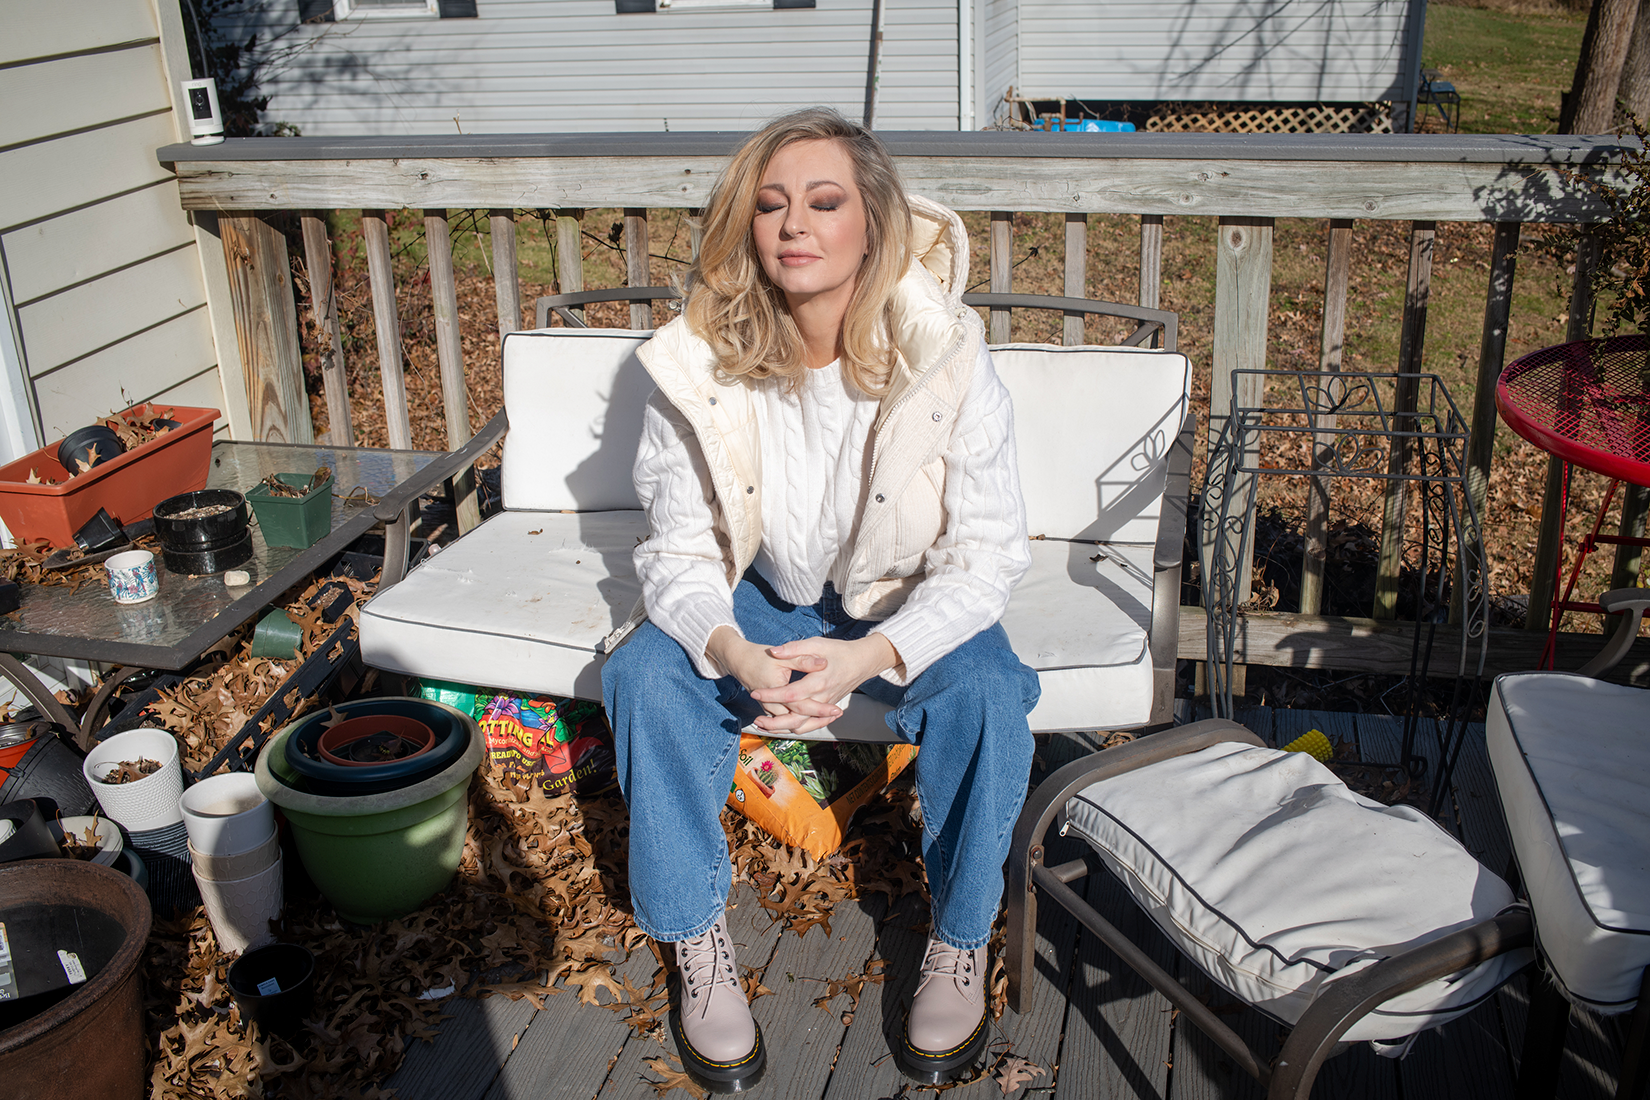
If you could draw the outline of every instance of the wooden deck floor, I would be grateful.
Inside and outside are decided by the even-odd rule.
[[[924,945],[925,915],[909,900],[890,911],[880,897],[837,906],[829,935],[782,936],[747,890],[734,896],[729,922],[743,964],[756,967],[774,995],[758,998],[753,1008],[770,1048],[769,1068],[756,1094],[767,1100],[896,1100],[913,1092],[889,1059],[886,1032],[899,1027]],[[1039,968],[1028,1012],[1006,1012],[996,1028],[994,1050],[1007,1048],[1047,1071],[1016,1094],[1041,1100],[1257,1098],[1264,1094],[1191,1026],[1177,1026],[1170,1006],[1055,907],[1044,905],[1039,928]],[[631,1100],[654,1096],[649,1060],[675,1056],[668,1039],[634,1038],[618,1013],[582,1003],[565,991],[536,1011],[530,1002],[453,1000],[436,1043],[415,1045],[400,1071],[386,1081],[406,1100]],[[1528,1003],[1524,979],[1517,978],[1472,1014],[1421,1036],[1406,1060],[1383,1060],[1361,1043],[1327,1064],[1312,1095],[1340,1100],[1509,1100]],[[1088,899],[1196,992],[1202,992],[1259,1054],[1270,1059],[1282,1045],[1277,1027],[1217,989],[1174,952],[1108,875],[1087,879]],[[1499,872],[1508,866],[1508,844],[1478,726],[1472,729],[1456,775],[1448,822],[1482,863]],[[1314,726],[1335,737],[1355,738],[1365,759],[1396,759],[1402,723],[1391,717],[1262,709],[1238,715],[1251,729],[1281,745]],[[1613,1096],[1621,1037],[1615,1025],[1578,1011],[1572,1024],[1559,1097],[1580,1100]],[[884,985],[868,985],[851,1017],[846,995],[824,1009],[813,1007],[828,981],[862,973],[878,959],[886,962]],[[1050,769],[1089,748],[1079,738],[1064,736],[1043,747],[1041,764]],[[656,965],[649,952],[637,952],[617,971],[645,988]],[[1003,1095],[995,1083],[985,1079],[965,1087],[976,1096]],[[1076,856],[1050,852],[1050,863]]]

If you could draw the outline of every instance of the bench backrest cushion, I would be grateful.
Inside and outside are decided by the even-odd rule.
[[[1019,463],[1031,535],[1140,543],[1155,542],[1168,453],[1186,411],[1190,366],[1183,355],[1143,349],[1014,344],[992,348],[995,365],[1014,400]],[[556,328],[508,334],[503,345],[503,385],[511,429],[504,443],[503,496],[507,509],[597,511],[638,508],[630,476],[645,403],[654,385],[634,353],[650,334],[642,332]]]
[[[603,511],[639,508],[631,476],[645,404],[655,385],[634,353],[652,332],[559,328],[509,333],[503,342],[503,388],[510,429],[504,441],[502,490],[505,507],[514,510],[559,511]]]
[[[1169,451],[1186,413],[1190,380],[1190,362],[1181,354],[1132,348],[1011,344],[991,348],[994,365],[1013,399],[1020,476],[1027,509],[1028,534],[1059,538],[1150,544],[1156,540]]]

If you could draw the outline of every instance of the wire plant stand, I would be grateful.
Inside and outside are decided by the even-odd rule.
[[[1233,718],[1233,672],[1251,601],[1249,590],[1260,479],[1296,476],[1324,496],[1334,479],[1361,479],[1384,483],[1388,525],[1401,533],[1401,554],[1408,563],[1414,618],[1400,760],[1394,763],[1363,762],[1369,767],[1399,767],[1416,782],[1424,781],[1429,759],[1416,750],[1422,724],[1421,705],[1438,629],[1458,634],[1459,656],[1448,715],[1432,723],[1439,765],[1432,779],[1428,809],[1437,813],[1464,741],[1471,703],[1486,664],[1490,605],[1480,520],[1469,487],[1468,426],[1439,376],[1427,374],[1240,369],[1232,372],[1233,407],[1210,448],[1199,533],[1210,699],[1216,717]],[[1302,466],[1282,465],[1272,451],[1301,455]],[[1419,508],[1418,524],[1408,518],[1409,501]],[[1271,466],[1262,461],[1263,440],[1269,443]]]

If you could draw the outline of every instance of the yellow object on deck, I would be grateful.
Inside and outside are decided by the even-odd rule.
[[[1320,762],[1327,762],[1333,755],[1333,748],[1323,731],[1316,729],[1312,729],[1283,747],[1282,751],[1291,752],[1303,752],[1312,756]]]

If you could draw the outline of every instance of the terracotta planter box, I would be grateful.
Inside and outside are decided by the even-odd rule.
[[[155,504],[173,495],[204,488],[209,474],[213,422],[220,416],[217,409],[162,405],[181,425],[72,479],[55,455],[59,441],[0,467],[0,517],[15,539],[46,539],[55,547],[73,546],[73,535],[103,507],[123,526],[150,517]],[[28,483],[31,470],[41,478],[60,482],[53,485]]]

